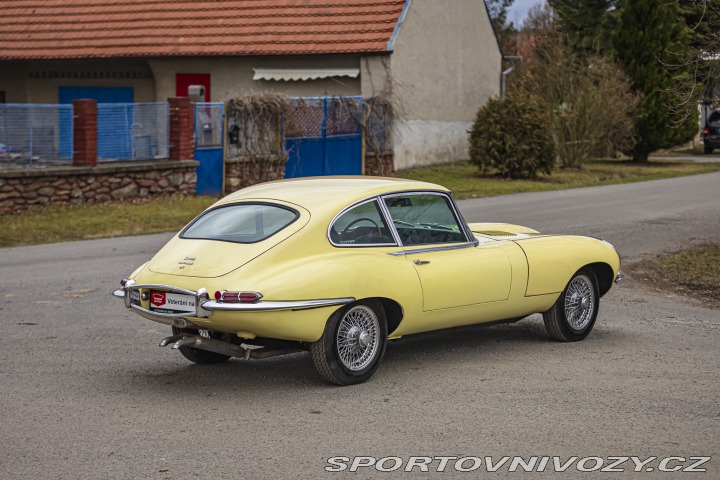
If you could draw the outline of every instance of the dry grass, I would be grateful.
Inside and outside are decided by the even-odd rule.
[[[166,197],[139,203],[116,203],[97,205],[59,206],[51,206],[35,209],[21,214],[0,216],[0,247],[16,246],[132,235],[157,233],[178,230],[203,210],[216,201],[215,197]]]
[[[700,300],[709,308],[720,308],[720,245],[715,244],[675,253],[639,263],[630,267],[629,272],[637,281],[651,288],[673,292]]]
[[[456,198],[462,199],[515,193],[556,190],[592,186],[626,183],[675,177],[720,171],[720,163],[699,163],[676,161],[653,161],[646,164],[639,164],[621,160],[603,159],[587,162],[581,170],[569,169],[557,169],[549,176],[541,176],[535,180],[511,180],[490,176],[481,176],[476,167],[468,162],[460,162],[451,164],[417,168],[398,171],[396,176],[440,184],[452,190]]]

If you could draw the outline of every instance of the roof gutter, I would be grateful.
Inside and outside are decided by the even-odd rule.
[[[509,68],[502,72],[501,77],[501,98],[506,98],[506,88],[507,82],[506,78],[515,68],[515,62],[522,61],[522,56],[503,55],[503,60],[509,61],[513,64]]]
[[[399,31],[403,23],[408,10],[409,10],[412,0],[406,0],[400,15],[390,39],[387,45],[387,51],[393,51],[395,41]]]

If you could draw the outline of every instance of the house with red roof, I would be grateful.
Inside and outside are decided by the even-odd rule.
[[[94,98],[101,102],[155,102],[175,96],[187,96],[191,86],[202,86],[204,101],[222,101],[243,93],[268,90],[302,97],[315,96],[390,95],[399,107],[394,142],[396,169],[467,158],[467,131],[479,107],[499,92],[502,55],[483,0],[61,0],[3,0],[0,4],[0,103],[68,103],[77,98]]]

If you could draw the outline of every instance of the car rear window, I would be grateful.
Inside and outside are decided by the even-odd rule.
[[[708,119],[708,123],[713,124],[720,124],[720,112],[716,111],[711,113]]]
[[[268,204],[234,204],[208,210],[195,220],[179,236],[186,239],[201,239],[227,241],[238,243],[255,243],[267,239],[293,222],[298,218],[299,214],[290,208]]]

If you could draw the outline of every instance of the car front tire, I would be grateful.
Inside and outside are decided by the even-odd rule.
[[[366,382],[378,368],[385,351],[387,340],[387,319],[382,305],[377,300],[365,300],[348,305],[335,312],[329,319],[321,338],[310,345],[310,352],[313,363],[320,376],[327,382],[339,385],[350,385]]]
[[[574,275],[551,309],[542,314],[548,335],[555,340],[567,342],[582,340],[588,336],[594,325],[598,314],[599,304],[599,291],[597,279],[593,271],[584,267]]]

